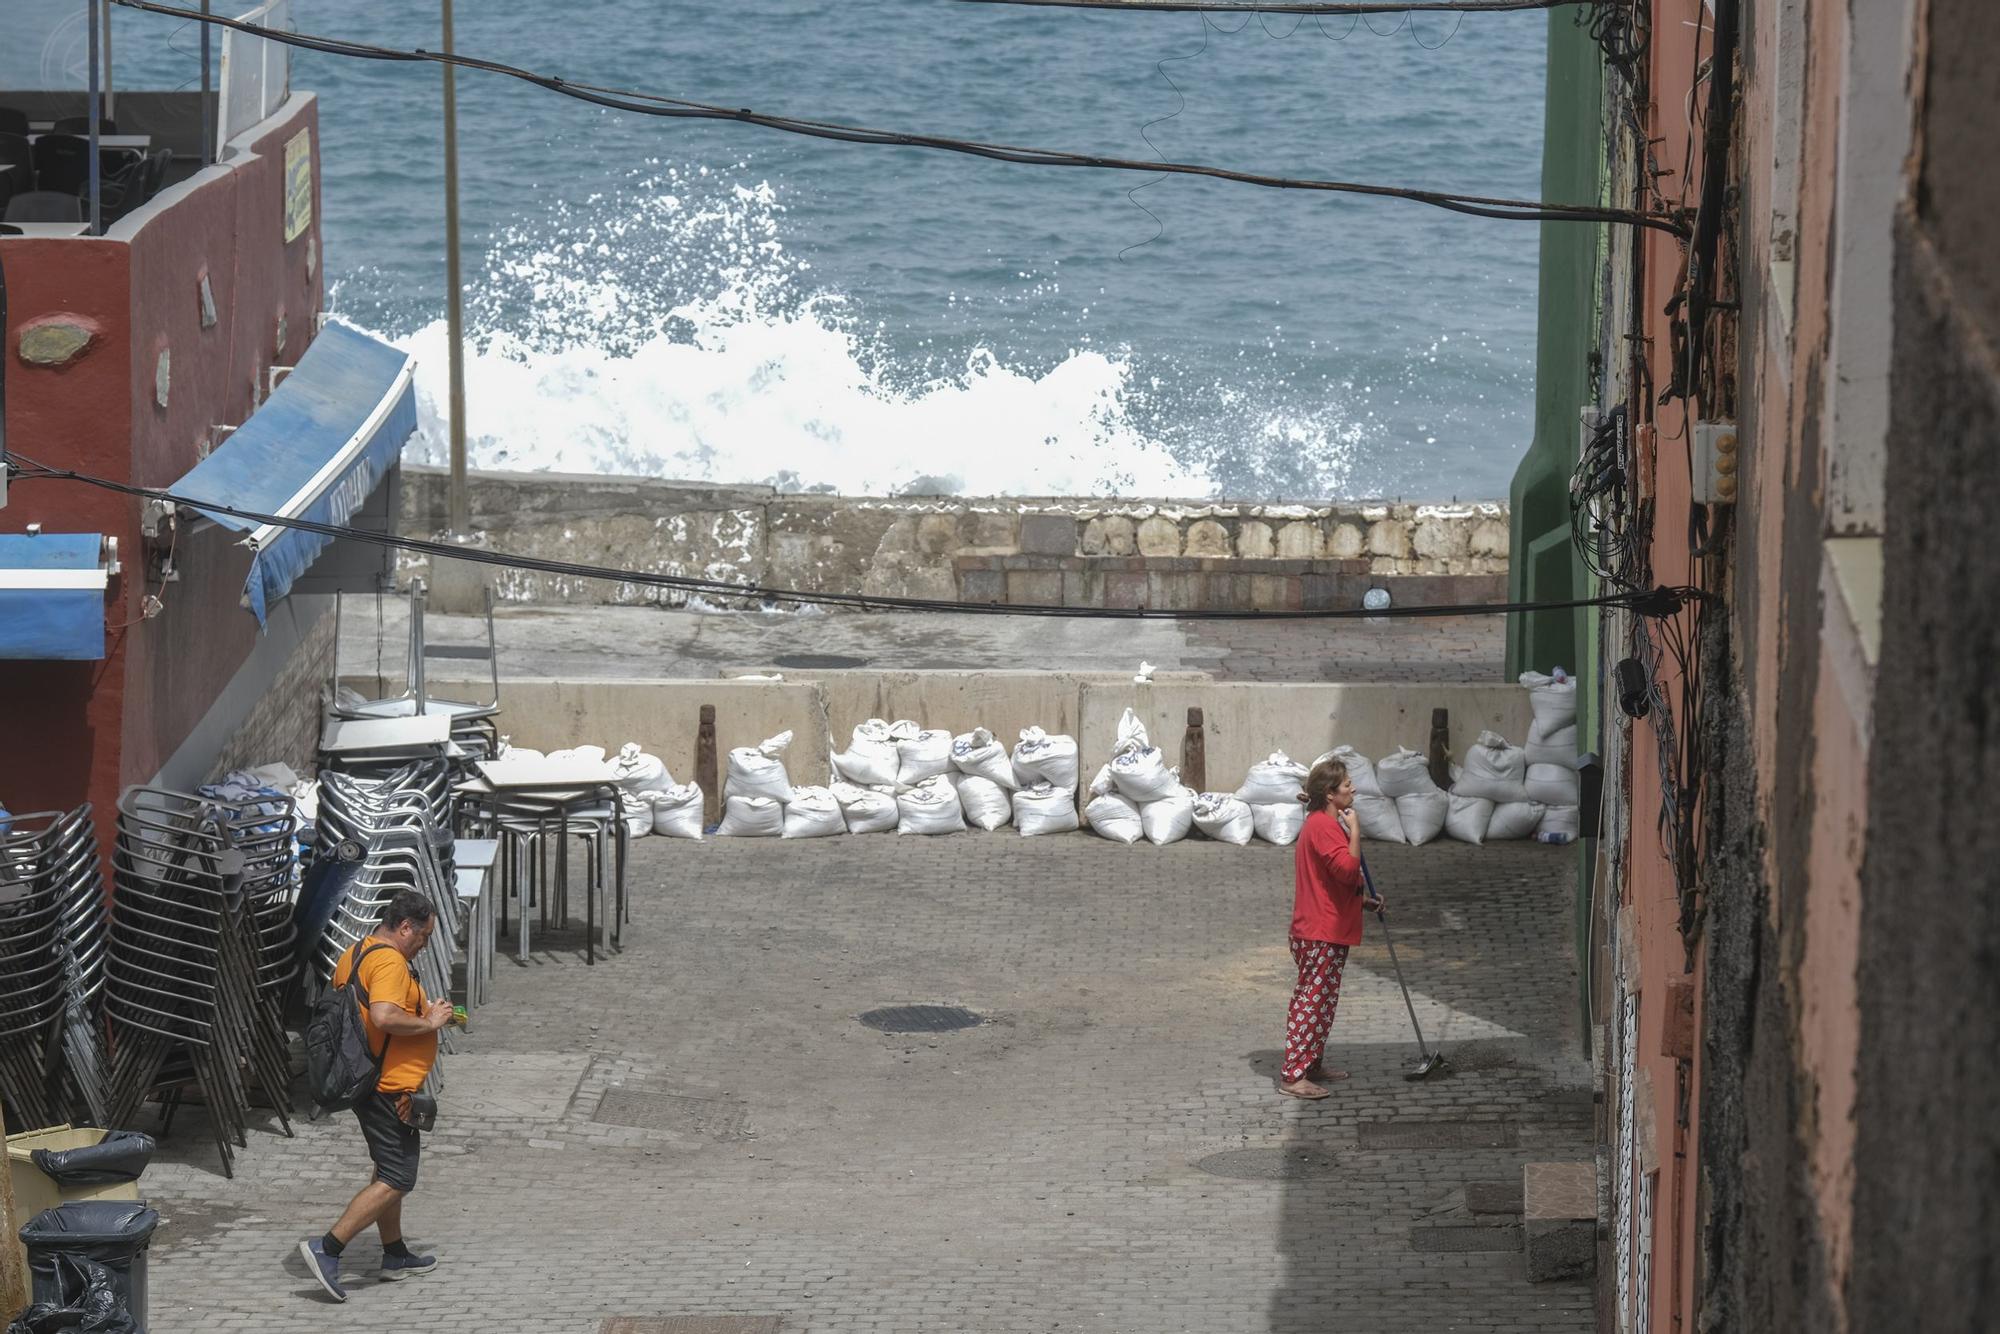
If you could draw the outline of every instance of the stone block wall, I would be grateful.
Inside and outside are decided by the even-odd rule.
[[[476,472],[468,488],[473,526],[491,549],[656,573],[829,592],[971,600],[1163,607],[1293,608],[1352,604],[1368,586],[1386,586],[1399,601],[1497,598],[1504,588],[1508,543],[1508,508],[1496,502],[1435,506],[1400,504],[1278,505],[1081,498],[849,497],[779,493],[769,488],[705,486],[626,477]],[[502,601],[681,605],[687,597],[675,589],[504,569],[488,572]],[[401,524],[405,533],[430,537],[447,525],[446,477],[440,469],[405,467]],[[405,570],[429,574],[426,560],[414,559]]]
[[[248,714],[218,754],[204,781],[214,781],[234,768],[281,761],[302,775],[312,772],[315,764],[321,718],[320,688],[333,672],[335,644],[333,614],[321,613]]]

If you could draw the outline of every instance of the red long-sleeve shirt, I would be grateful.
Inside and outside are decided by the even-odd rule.
[[[1290,938],[1354,946],[1362,941],[1364,881],[1359,859],[1350,847],[1345,831],[1331,810],[1309,812],[1295,845],[1296,890]]]

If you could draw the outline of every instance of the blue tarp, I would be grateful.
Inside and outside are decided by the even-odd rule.
[[[96,660],[105,657],[105,581],[100,560],[104,540],[100,534],[0,534],[0,660]]]
[[[216,450],[170,489],[177,498],[192,502],[199,513],[226,527],[249,533],[254,554],[242,601],[263,625],[269,605],[281,599],[333,539],[317,533],[273,526],[200,506],[203,501],[263,514],[345,526],[385,476],[417,422],[408,355],[352,328],[331,323],[321,330],[298,364],[257,411]]]

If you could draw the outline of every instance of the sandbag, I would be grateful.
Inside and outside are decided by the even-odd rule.
[[[1546,734],[1577,723],[1576,685],[1573,677],[1558,681],[1552,676],[1530,671],[1522,673],[1518,678],[1519,683],[1529,691],[1531,707],[1535,723],[1542,726]]]
[[[730,750],[724,789],[725,803],[736,797],[763,797],[782,804],[791,798],[791,784],[780,757],[792,742],[793,734],[788,730],[768,739],[756,747],[741,747]]]
[[[1550,805],[1545,811],[1536,832],[1537,836],[1552,834],[1564,834],[1571,840],[1578,838],[1580,827],[1580,809],[1576,804],[1566,805]]]
[[[1143,826],[1137,807],[1124,797],[1114,792],[1092,798],[1085,810],[1085,818],[1091,830],[1103,837],[1119,843],[1130,844],[1139,840],[1144,834]]]
[[[1262,805],[1297,805],[1308,772],[1306,767],[1292,760],[1281,750],[1270,754],[1267,759],[1252,764],[1241,787],[1235,793],[1237,798],[1254,807]]]
[[[1074,791],[1077,780],[1077,747],[1074,738],[1066,735],[1049,735],[1041,727],[1031,727],[1021,730],[1019,743],[1011,755],[1017,783],[1024,788],[1045,782],[1054,787]]]
[[[1150,843],[1161,846],[1184,839],[1192,829],[1194,792],[1184,787],[1180,787],[1170,795],[1146,803],[1140,807],[1140,818],[1144,835]]]
[[[835,777],[855,786],[893,785],[897,780],[900,764],[900,756],[896,742],[890,735],[890,724],[878,718],[867,720],[853,729],[849,750],[831,755],[831,762]]]
[[[1578,728],[1574,722],[1558,727],[1546,728],[1537,720],[1530,728],[1525,749],[1528,764],[1549,763],[1573,766],[1578,753]]]
[[[1454,840],[1476,845],[1484,842],[1496,804],[1493,800],[1460,795],[1455,788],[1449,797],[1449,806],[1444,825],[1444,833]]]
[[[547,758],[551,760],[580,760],[593,763],[600,763],[606,760],[607,753],[604,747],[592,745],[585,745],[569,748],[561,748],[548,752]]]
[[[789,839],[817,837],[844,834],[848,831],[840,805],[829,788],[818,786],[801,786],[793,789],[792,799],[784,808],[782,837]]]
[[[663,790],[674,784],[664,763],[659,757],[645,752],[638,742],[628,742],[623,745],[611,763],[614,780],[629,793]]]
[[[783,804],[772,798],[761,796],[730,795],[725,797],[724,815],[717,830],[719,837],[781,837],[784,831]]]
[[[1108,766],[1111,780],[1120,794],[1136,804],[1141,805],[1171,797],[1181,789],[1178,772],[1167,767],[1163,753],[1157,748],[1147,746],[1115,755]]]
[[[1428,760],[1423,753],[1404,747],[1379,761],[1375,766],[1375,773],[1380,794],[1393,799],[1407,795],[1440,791],[1430,775]]]
[[[965,831],[966,827],[957,791],[940,775],[899,792],[896,797],[899,818],[897,828],[897,834],[933,835]]]
[[[1115,757],[1132,751],[1147,749],[1151,744],[1146,728],[1134,710],[1128,706],[1122,713],[1116,729],[1116,739],[1111,753]]]
[[[921,728],[907,720],[891,725],[899,756],[896,781],[899,786],[914,786],[932,778],[942,776],[952,771],[951,753],[952,735],[946,730]]]
[[[1467,750],[1463,767],[1455,777],[1451,790],[1454,795],[1497,803],[1527,800],[1524,782],[1528,759],[1523,749],[1509,744],[1504,737],[1490,731],[1483,731],[1475,744]]]
[[[891,831],[897,827],[900,817],[893,790],[887,786],[864,786],[842,781],[834,783],[829,787],[840,807],[848,832],[854,834]]]
[[[1295,797],[1285,803],[1251,804],[1254,831],[1257,837],[1275,845],[1288,846],[1296,841],[1307,814],[1306,808]]]
[[[1394,799],[1405,841],[1413,845],[1422,845],[1435,839],[1442,832],[1450,806],[1450,795],[1434,786],[1428,791],[1412,792]]]
[[[1376,794],[1356,794],[1355,805],[1363,839],[1399,844],[1407,842],[1401,818],[1395,800]]]
[[[1496,804],[1487,828],[1486,837],[1488,841],[1530,839],[1540,826],[1547,808],[1541,803],[1523,801]]]
[[[534,748],[513,746],[504,740],[495,758],[513,761],[540,760],[545,758],[544,752]]]
[[[1349,745],[1340,745],[1320,755],[1314,762],[1314,768],[1319,762],[1329,759],[1339,760],[1344,766],[1349,777],[1353,782],[1357,795],[1378,797],[1382,796],[1374,764],[1365,755]]]
[[[652,832],[657,835],[701,840],[703,832],[704,795],[697,784],[688,783],[641,795],[651,800]]]
[[[1012,818],[1012,802],[1009,790],[999,784],[979,775],[961,774],[955,786],[966,823],[979,829],[991,831],[1009,824]]]
[[[982,778],[1006,790],[1011,790],[1017,786],[1013,765],[1005,749],[986,728],[976,728],[971,732],[954,738],[951,745],[951,762],[959,773]]]
[[[1204,792],[1195,797],[1192,804],[1193,823],[1202,834],[1211,839],[1239,846],[1248,844],[1254,835],[1254,818],[1249,805],[1230,793]]]
[[[1575,806],[1581,799],[1581,776],[1570,764],[1529,764],[1526,773],[1526,794],[1528,799],[1550,806]]]
[[[1045,782],[1015,792],[1012,798],[1015,826],[1023,836],[1030,836],[1073,831],[1080,827],[1072,788],[1054,786]]]

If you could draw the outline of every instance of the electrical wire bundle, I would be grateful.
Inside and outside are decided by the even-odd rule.
[[[1634,575],[1638,552],[1635,521],[1637,509],[1628,412],[1622,403],[1603,414],[1581,452],[1570,481],[1571,532],[1574,544],[1587,566],[1598,578],[1624,589],[1637,587]]]

